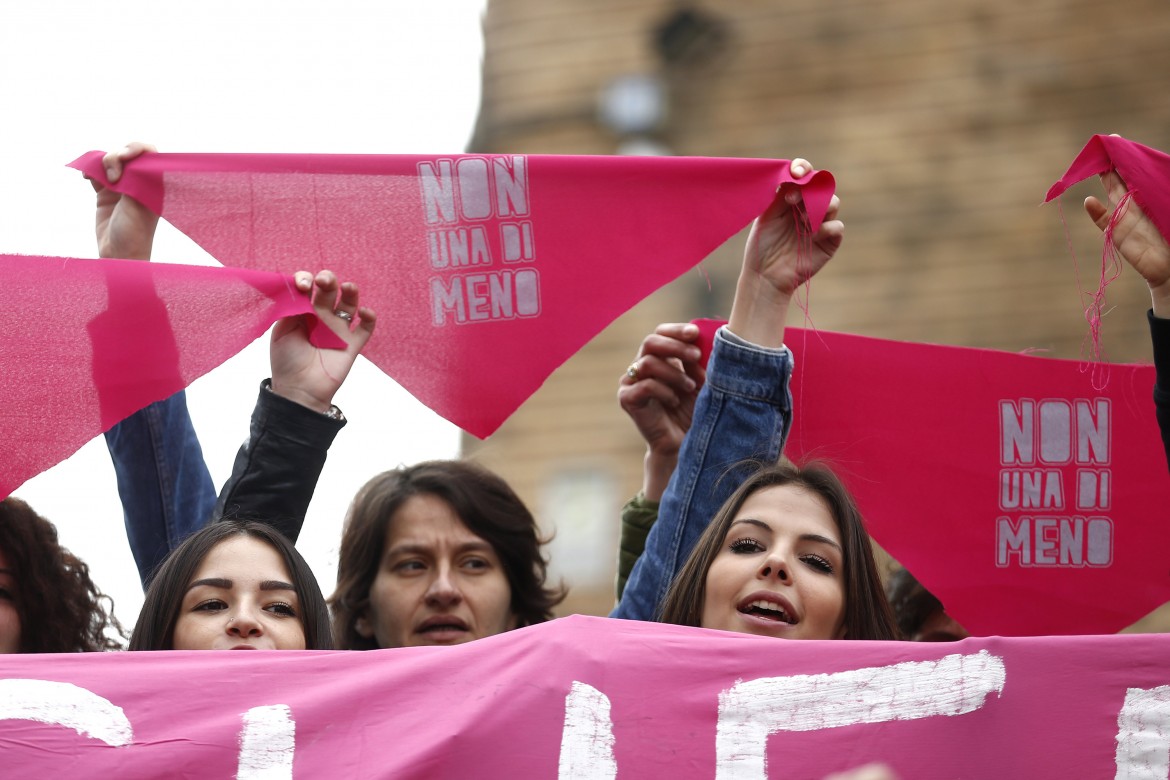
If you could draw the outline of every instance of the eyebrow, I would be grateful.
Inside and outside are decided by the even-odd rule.
[[[434,548],[425,544],[407,542],[390,548],[387,552],[387,556],[405,553],[424,554],[432,553]],[[483,551],[494,552],[494,548],[490,543],[481,540],[464,543],[458,546],[455,550],[458,553],[469,551]]]
[[[799,539],[805,541],[819,542],[830,546],[842,552],[842,546],[832,539],[819,534],[801,534]],[[730,527],[743,523],[753,525],[772,533],[774,532],[771,526],[762,521],[751,518],[742,518],[734,521]]]
[[[225,578],[207,578],[194,581],[187,588],[188,591],[200,586],[205,586],[223,589],[231,589],[234,584],[232,580]],[[273,580],[261,581],[259,588],[261,591],[280,590],[284,590],[295,591],[295,585],[283,581]]]

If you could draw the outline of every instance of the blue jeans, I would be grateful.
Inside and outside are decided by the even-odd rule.
[[[711,519],[751,470],[741,465],[747,458],[774,464],[778,460],[791,423],[792,401],[789,385],[792,369],[792,355],[787,349],[771,350],[751,345],[723,328],[716,335],[705,384],[696,402],[691,426],[680,451],[679,462],[660,503],[658,519],[647,537],[645,550],[634,566],[621,599],[609,616],[650,621],[656,620],[669,587]]]
[[[210,519],[216,500],[216,493],[187,409],[184,391],[167,399],[154,403],[115,425],[105,435],[115,470],[128,540],[144,587],[171,550]]]

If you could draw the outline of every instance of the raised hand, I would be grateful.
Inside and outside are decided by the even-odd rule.
[[[618,392],[619,404],[633,422],[647,444],[644,472],[643,494],[646,499],[653,501],[659,500],[676,465],[679,448],[690,426],[695,400],[705,380],[705,369],[699,364],[700,350],[695,344],[699,335],[699,327],[688,323],[667,323],[660,325],[643,340],[636,359],[620,380]]]
[[[1118,253],[1136,270],[1142,275],[1150,289],[1155,317],[1170,318],[1170,248],[1166,240],[1134,200],[1129,199],[1112,230],[1112,241]],[[1089,216],[1103,232],[1108,227],[1118,205],[1127,193],[1127,186],[1115,170],[1100,176],[1110,203],[1109,208],[1097,198],[1090,196],[1085,200],[1084,207]]]
[[[299,291],[311,294],[316,316],[347,343],[346,349],[321,349],[311,344],[306,319],[300,316],[281,319],[273,328],[270,350],[273,392],[322,413],[330,409],[334,395],[344,381],[358,355],[369,339],[375,327],[375,313],[367,307],[360,307],[358,287],[352,283],[339,283],[333,272],[326,270],[318,273],[315,278],[309,272],[301,271],[295,275],[295,283]]]
[[[780,293],[791,295],[799,285],[814,275],[833,257],[842,242],[844,226],[836,217],[840,204],[839,199],[834,195],[822,227],[813,235],[801,234],[798,228],[798,219],[803,217],[803,202],[798,185],[787,183],[782,186],[773,202],[755,222],[749,235],[745,254],[744,269],[750,270],[769,282]],[[793,176],[798,178],[812,171],[811,163],[799,158],[790,162],[790,170]]]
[[[834,195],[821,228],[810,236],[802,234],[798,220],[803,219],[803,200],[798,187],[786,183],[768,208],[755,222],[749,235],[729,325],[732,332],[749,342],[768,347],[781,347],[788,305],[797,288],[814,275],[835,255],[843,239],[844,223],[837,218],[841,201]],[[791,161],[790,170],[794,177],[802,177],[814,169],[809,162],[798,158]]]
[[[96,231],[100,257],[149,260],[158,216],[134,199],[107,188],[95,181],[90,180],[97,194]],[[132,142],[119,151],[107,153],[103,158],[103,165],[110,181],[115,182],[121,177],[124,164],[144,153],[157,152],[154,146],[138,142]]]

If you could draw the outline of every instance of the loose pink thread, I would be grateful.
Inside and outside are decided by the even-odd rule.
[[[1075,252],[1064,216],[1061,202],[1058,203],[1069,251],[1073,258],[1077,284],[1089,330],[1082,342],[1081,352],[1083,360],[1080,371],[1090,371],[1092,387],[1101,392],[1108,385],[1110,369],[1101,341],[1102,320],[1110,311],[1106,306],[1106,291],[1109,285],[1119,277],[1123,270],[1123,264],[1119,257],[1113,237],[1117,223],[1124,217],[1132,199],[1134,190],[1128,190],[1118,203],[1103,233],[1103,246],[1096,290],[1090,293],[1084,289]]]

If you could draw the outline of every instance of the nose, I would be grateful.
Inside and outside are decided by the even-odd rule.
[[[452,578],[450,568],[443,566],[437,570],[436,575],[429,585],[425,595],[426,604],[433,607],[450,607],[462,602],[462,594]]]
[[[791,581],[791,568],[780,554],[773,552],[768,555],[761,565],[757,575],[762,579],[771,579],[773,578],[786,583]]]
[[[243,638],[246,637],[257,637],[263,634],[260,622],[246,611],[242,610],[229,618],[226,630],[229,635]]]

